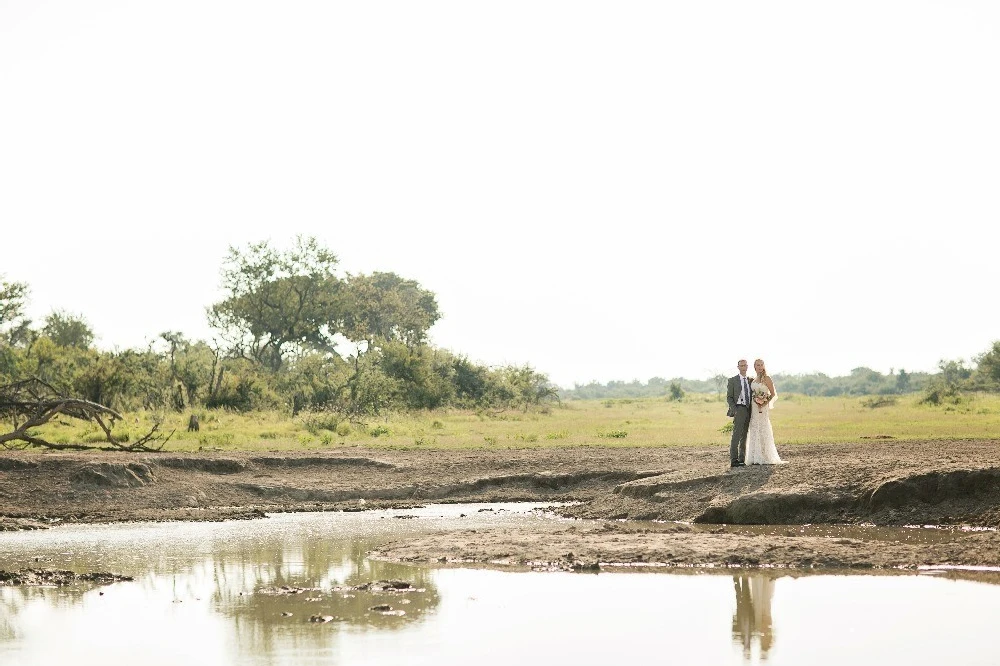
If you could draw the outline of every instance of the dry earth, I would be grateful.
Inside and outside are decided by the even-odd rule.
[[[933,530],[934,537],[900,538],[898,530],[887,537],[847,536],[845,530],[733,528],[738,525],[868,524],[891,526],[922,524],[996,527],[1000,522],[1000,440],[915,442],[873,440],[832,445],[797,445],[781,451],[788,465],[728,470],[727,451],[702,448],[574,448],[454,451],[438,450],[394,451],[353,448],[307,453],[100,454],[7,452],[0,455],[0,530],[43,528],[58,522],[108,522],[142,520],[213,520],[262,517],[265,512],[362,509],[441,502],[550,501],[580,503],[560,510],[567,516],[592,520],[555,521],[530,528],[456,531],[386,545],[377,556],[403,560],[495,562],[563,568],[591,567],[596,563],[842,567],[909,567],[923,564],[1000,565],[1000,540],[996,531]]]

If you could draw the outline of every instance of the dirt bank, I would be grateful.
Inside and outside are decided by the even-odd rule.
[[[260,517],[264,512],[351,509],[462,501],[573,501],[581,504],[565,509],[565,514],[598,522],[553,523],[534,535],[509,532],[457,533],[425,543],[392,544],[381,555],[401,559],[517,560],[561,563],[632,562],[683,564],[767,564],[801,566],[907,566],[927,563],[1000,564],[995,532],[956,532],[935,544],[882,543],[820,535],[711,532],[696,524],[740,524],[873,523],[877,525],[954,524],[996,527],[1000,519],[1000,440],[916,442],[875,440],[831,445],[801,445],[782,449],[788,465],[729,471],[726,451],[702,448],[637,449],[593,448],[449,451],[344,449],[304,453],[93,454],[12,452],[0,454],[0,530],[44,527],[57,522],[97,522],[143,520],[210,520]],[[696,526],[622,523],[607,519],[686,521]]]

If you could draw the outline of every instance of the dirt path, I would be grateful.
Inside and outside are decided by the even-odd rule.
[[[0,454],[0,530],[40,528],[59,522],[98,522],[144,520],[211,520],[258,517],[274,511],[357,509],[459,501],[579,501],[565,515],[594,521],[557,522],[528,534],[501,530],[456,533],[433,541],[392,544],[379,554],[397,559],[545,562],[564,568],[599,562],[808,566],[910,566],[929,563],[1000,565],[1000,541],[994,532],[953,531],[934,543],[896,543],[815,535],[707,530],[695,525],[623,522],[650,519],[710,524],[874,523],[878,525],[957,524],[996,527],[1000,520],[1000,440],[923,442],[869,441],[831,445],[799,445],[781,451],[788,465],[729,471],[726,451],[701,448],[630,449],[590,448],[453,451],[391,451],[354,448],[296,454],[233,453],[132,455],[11,452]]]

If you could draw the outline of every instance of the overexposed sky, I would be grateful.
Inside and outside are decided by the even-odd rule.
[[[32,286],[31,314],[39,320],[54,308],[84,314],[104,347],[140,346],[166,329],[208,339],[204,308],[219,299],[219,270],[228,247],[266,239],[286,247],[296,234],[316,235],[349,272],[394,271],[436,292],[443,317],[430,333],[433,343],[490,364],[529,363],[562,386],[599,380],[730,374],[738,357],[763,357],[771,372],[847,374],[854,366],[933,371],[941,358],[971,358],[1000,337],[995,297],[1000,251],[1000,2],[949,0],[849,0],[835,3],[771,2],[414,1],[380,2],[209,0],[0,0],[0,274]]]

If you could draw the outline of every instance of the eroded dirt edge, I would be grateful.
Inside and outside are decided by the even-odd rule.
[[[482,530],[462,530],[385,545],[375,556],[404,561],[467,562],[580,570],[613,564],[676,566],[756,566],[854,568],[909,567],[936,564],[1000,566],[997,532],[952,530],[934,543],[850,538],[786,531],[758,535],[700,525],[767,524],[967,525],[994,528],[1000,523],[1000,440],[929,442],[865,442],[787,447],[782,453],[788,465],[729,471],[725,452],[700,447],[652,449],[594,448],[451,451],[392,451],[357,448],[297,454],[219,453],[141,455],[0,453],[0,529],[37,529],[60,523],[259,518],[277,511],[356,510],[446,502],[546,501],[577,503],[561,510],[566,516],[585,519]]]

